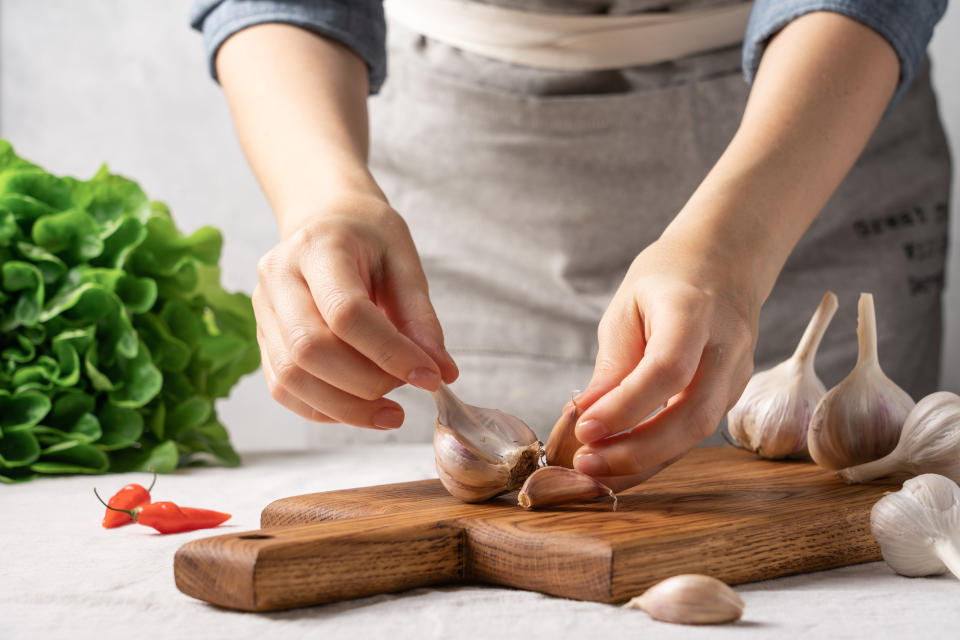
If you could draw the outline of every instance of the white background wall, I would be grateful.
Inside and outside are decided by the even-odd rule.
[[[228,110],[217,86],[207,77],[199,35],[189,29],[186,22],[190,0],[151,2],[124,0],[0,0],[0,133],[22,155],[57,173],[88,177],[106,160],[114,170],[138,180],[150,197],[167,201],[183,230],[214,224],[225,233],[224,278],[228,288],[250,292],[255,284],[255,262],[277,239],[271,213],[246,165],[232,130]],[[371,442],[404,437],[402,433],[384,433],[338,426],[309,424],[274,404],[259,373],[245,379],[218,408],[239,450],[297,448],[349,442]],[[938,28],[931,48],[942,116],[952,141],[955,184],[960,183],[960,4],[954,1]],[[954,224],[948,281],[943,388],[960,392],[960,245],[960,225]],[[960,189],[953,190],[953,212],[960,211]]]

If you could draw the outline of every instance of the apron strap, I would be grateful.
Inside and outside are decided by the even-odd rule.
[[[589,71],[655,64],[742,43],[753,2],[747,1],[720,7],[685,11],[626,15],[574,15],[530,12],[484,4],[470,0],[384,0],[384,7],[388,18],[415,32],[457,48],[504,62],[536,68],[569,71]]]

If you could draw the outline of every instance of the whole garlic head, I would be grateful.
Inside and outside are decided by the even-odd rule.
[[[880,545],[884,559],[893,570],[902,575],[913,577],[942,574],[948,569],[960,579],[960,487],[950,479],[936,474],[924,474],[906,481],[900,491],[888,494],[875,504],[871,512],[871,532]]]
[[[440,480],[450,494],[466,502],[478,502],[520,487],[528,476],[537,468],[542,451],[542,445],[528,425],[518,418],[498,410],[476,407],[463,402],[443,383],[433,395],[438,408],[438,415],[433,439],[436,467]]]
[[[906,416],[915,404],[911,397],[884,374],[879,365],[877,350],[876,324],[873,295],[862,293],[859,300],[858,341],[859,345],[858,360],[852,372],[835,387],[825,394],[814,411],[808,430],[808,448],[812,459],[823,468],[837,470],[875,460],[889,454],[896,445]]]
[[[960,396],[944,391],[931,394],[921,399],[906,417],[897,445],[891,453],[880,459],[839,471],[838,475],[849,483],[864,482],[893,473],[904,472],[914,475],[925,473],[935,473],[949,478],[955,482],[960,482]]]
[[[813,410],[827,390],[815,373],[814,358],[821,339],[837,308],[837,296],[828,290],[809,323],[794,353],[790,358],[771,369],[756,374],[751,378],[738,401],[728,414],[728,428],[732,437],[745,448],[765,458],[807,457],[807,430]]]

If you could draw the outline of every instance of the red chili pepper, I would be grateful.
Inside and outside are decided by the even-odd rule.
[[[154,471],[153,480],[149,488],[145,488],[138,484],[127,484],[109,499],[102,524],[103,528],[113,528],[133,523],[133,519],[125,511],[151,503],[150,493],[156,481],[156,472]]]
[[[204,509],[181,507],[172,502],[157,502],[126,510],[122,510],[135,522],[152,527],[162,534],[177,533],[215,527],[230,518],[230,514]],[[94,488],[94,493],[103,504],[102,499]],[[104,503],[108,510],[112,508]]]

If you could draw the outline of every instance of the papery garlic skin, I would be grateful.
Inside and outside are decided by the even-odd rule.
[[[906,417],[897,445],[891,453],[881,459],[838,471],[838,475],[849,483],[865,482],[880,477],[900,472],[913,474],[932,473],[941,475],[960,483],[960,396],[946,391],[931,394],[920,400]]]
[[[446,385],[433,394],[438,407],[438,415],[433,439],[436,469],[441,482],[450,494],[466,502],[478,502],[518,488],[537,467],[542,453],[542,445],[533,431],[520,419],[498,410],[480,408],[461,402]]]
[[[743,601],[734,590],[721,581],[709,576],[698,574],[682,574],[661,581],[627,603],[624,608],[640,608],[652,617],[660,621],[683,624],[714,624],[732,622],[741,618],[745,606]]]
[[[546,466],[536,470],[525,481],[518,494],[518,503],[521,507],[529,509],[587,501],[606,495],[613,497],[613,510],[616,510],[618,500],[613,490],[592,477],[573,469],[559,466]]]
[[[745,448],[765,458],[778,459],[790,456],[805,457],[807,448],[807,428],[814,409],[827,390],[810,366],[788,359],[772,369],[756,374],[752,377],[737,403],[728,414],[728,428],[732,437]]]
[[[888,494],[875,504],[871,512],[871,533],[880,545],[884,560],[895,571],[903,576],[914,577],[943,574],[947,569],[960,579],[960,487],[950,479],[936,474],[924,474],[906,481],[900,491]]]
[[[837,296],[828,290],[824,296],[809,323],[794,353],[790,358],[771,369],[756,374],[751,378],[738,401],[727,415],[729,434],[745,448],[765,458],[807,457],[807,430],[814,409],[827,390],[814,371],[814,358],[821,339],[837,308]]]
[[[884,374],[879,365],[876,340],[876,322],[872,294],[861,294],[859,305],[858,337],[859,347],[857,364],[847,377],[823,396],[814,411],[808,430],[808,448],[813,461],[823,468],[837,470],[879,459],[892,451],[896,446],[905,418],[915,404],[911,397]]]

